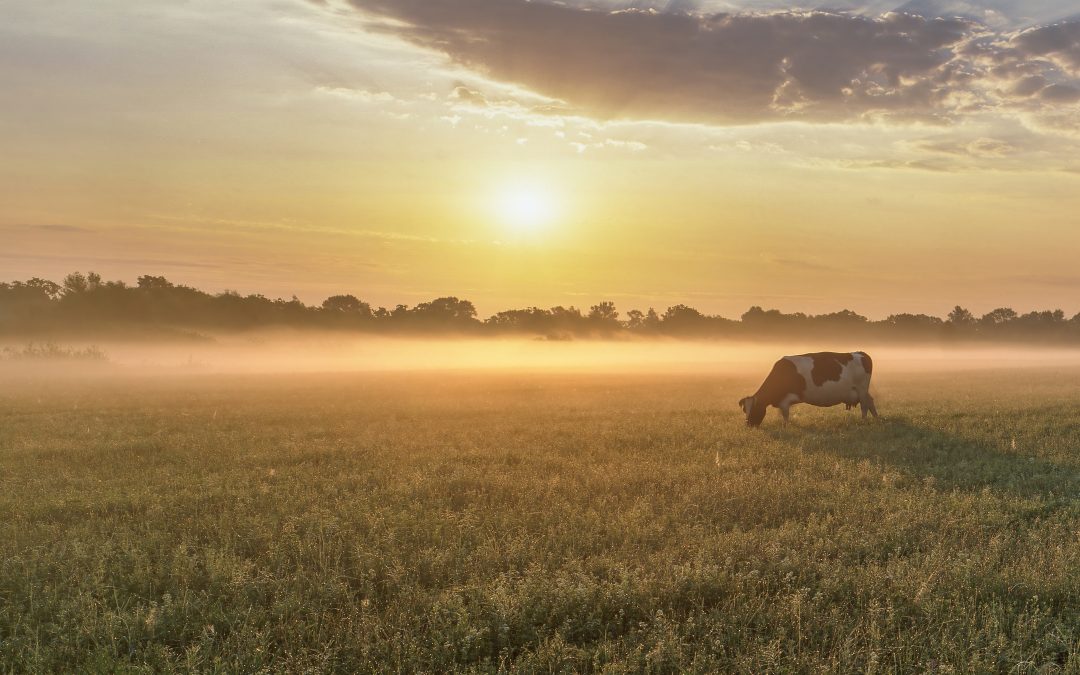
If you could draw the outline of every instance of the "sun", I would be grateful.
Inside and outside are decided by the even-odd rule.
[[[503,187],[497,195],[496,206],[497,215],[504,226],[518,234],[536,234],[548,228],[555,219],[557,210],[554,196],[541,185],[511,185]]]

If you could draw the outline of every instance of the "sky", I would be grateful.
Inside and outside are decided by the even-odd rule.
[[[350,292],[375,305],[413,304],[449,294],[473,300],[483,316],[511,307],[590,306],[609,299],[622,310],[685,304],[735,318],[752,305],[814,313],[851,309],[876,319],[901,311],[943,315],[958,303],[980,314],[996,307],[1080,309],[1080,12],[1073,1],[791,3],[675,0],[278,0],[0,1],[0,282],[89,271],[130,282],[147,273],[214,292],[228,289],[317,303],[329,295]]]

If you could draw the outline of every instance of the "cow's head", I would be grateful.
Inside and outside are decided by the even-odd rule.
[[[757,396],[749,396],[739,400],[739,405],[746,416],[746,422],[748,426],[753,427],[759,426],[764,418],[767,407],[768,406],[758,401]]]
[[[744,414],[749,415],[753,407],[755,397],[751,396],[742,398],[739,402],[739,406],[743,409]]]

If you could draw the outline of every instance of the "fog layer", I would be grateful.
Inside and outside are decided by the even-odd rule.
[[[867,351],[874,359],[876,373],[1036,367],[1080,366],[1080,349],[985,346],[895,346],[831,342],[827,344],[664,341],[554,341],[519,339],[460,339],[424,340],[342,336],[338,334],[267,334],[223,337],[211,341],[184,343],[66,343],[50,358],[19,358],[26,344],[9,344],[0,357],[0,371],[43,372],[151,373],[155,372],[230,373],[465,371],[584,372],[642,374],[670,373],[689,374],[765,374],[779,356],[817,351]],[[84,350],[92,346],[105,357],[91,362],[77,358],[62,358],[62,350]]]

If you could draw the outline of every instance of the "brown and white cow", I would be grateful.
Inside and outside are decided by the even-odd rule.
[[[786,422],[790,407],[797,403],[808,403],[822,408],[844,403],[849,409],[858,403],[864,419],[868,412],[877,417],[874,401],[868,391],[873,367],[871,358],[864,352],[841,353],[822,352],[793,356],[785,356],[775,363],[770,373],[754,395],[741,399],[739,403],[747,417],[747,425],[755,427],[760,425],[770,405],[779,409]]]

